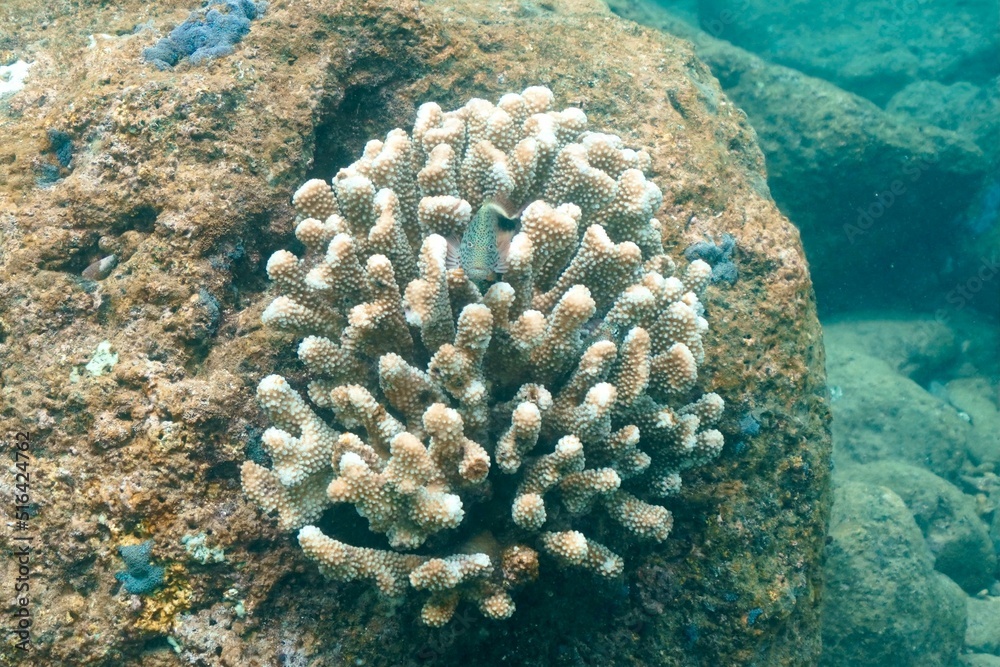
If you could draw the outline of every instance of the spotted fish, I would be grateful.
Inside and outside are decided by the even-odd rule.
[[[508,209],[493,199],[485,201],[470,222],[460,241],[449,243],[448,268],[462,268],[468,278],[482,288],[487,283],[496,279],[497,274],[503,274],[508,270],[507,259],[510,242],[516,230],[517,221],[508,215]]]

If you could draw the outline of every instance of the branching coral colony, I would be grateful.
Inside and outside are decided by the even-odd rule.
[[[366,146],[363,156],[328,183],[310,180],[294,194],[304,258],[281,249],[270,258],[266,270],[281,292],[262,316],[266,324],[304,335],[297,353],[312,376],[307,398],[336,417],[328,424],[282,376],[270,375],[260,382],[257,397],[275,425],[262,435],[274,467],[244,462],[241,476],[246,494],[267,511],[277,510],[283,528],[297,528],[300,547],[333,580],[371,579],[385,595],[401,596],[410,588],[427,593],[420,617],[431,627],[446,624],[463,597],[492,619],[508,618],[516,609],[510,594],[549,567],[579,568],[608,579],[621,575],[624,561],[606,543],[627,539],[664,541],[672,528],[671,512],[656,502],[679,491],[681,470],[712,460],[724,445],[716,425],[725,404],[714,392],[690,401],[704,352],[701,337],[708,328],[698,296],[710,280],[711,267],[697,259],[678,278],[662,246],[660,225],[653,215],[663,201],[660,189],[644,177],[650,156],[623,147],[619,136],[586,131],[587,116],[578,108],[552,112],[553,94],[545,87],[532,87],[492,104],[477,98],[451,113],[430,102],[420,107],[411,136],[399,128]],[[351,546],[310,525],[333,503],[350,503],[389,544],[385,550]]]

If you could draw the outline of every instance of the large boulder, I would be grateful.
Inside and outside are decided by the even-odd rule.
[[[967,605],[968,623],[965,636],[965,645],[968,650],[978,653],[1000,656],[1000,598],[994,597],[981,598],[975,597],[969,597]]]
[[[732,42],[769,60],[832,82],[845,89],[882,104],[896,91],[909,83],[922,80],[949,81],[985,81],[995,76],[1000,44],[996,27],[1000,21],[1000,8],[993,0],[973,0],[959,4],[922,2],[902,3],[891,0],[772,1],[758,0],[699,0],[699,16],[702,27],[716,37]]]
[[[903,500],[923,534],[928,548],[933,556],[935,569],[951,578],[971,595],[988,587],[994,580],[997,558],[986,524],[977,516],[975,498],[963,493],[956,487],[925,469],[893,461],[882,461],[863,466],[854,466],[841,470],[839,475],[851,480],[890,488]]]
[[[763,159],[750,126],[686,43],[613,17],[598,2],[486,3],[471,0],[272,3],[230,55],[198,65],[182,62],[170,71],[142,63],[141,53],[189,15],[192,1],[68,3],[16,0],[5,3],[0,43],[33,64],[25,88],[0,104],[4,136],[0,157],[0,353],[3,370],[0,431],[32,433],[33,533],[41,542],[32,581],[34,663],[48,665],[272,664],[463,665],[468,663],[535,665],[815,664],[819,651],[818,608],[830,448],[821,332],[799,234],[766,194]],[[620,133],[628,146],[648,151],[652,177],[667,195],[656,215],[672,255],[706,236],[735,235],[739,280],[707,287],[704,303],[712,323],[698,390],[718,392],[729,406],[720,426],[728,445],[713,464],[684,473],[682,492],[668,501],[675,523],[669,540],[629,550],[624,577],[599,589],[591,578],[545,573],[506,622],[486,622],[475,608],[460,607],[451,625],[438,631],[418,625],[419,601],[387,601],[367,585],[329,583],[276,521],[243,499],[237,466],[248,456],[267,464],[260,434],[269,424],[253,399],[253,387],[267,374],[302,376],[293,338],[260,328],[261,313],[268,302],[265,262],[273,250],[296,245],[290,195],[308,177],[328,178],[395,127],[411,127],[418,105],[432,100],[449,110],[477,97],[493,100],[537,83],[552,87],[558,107],[583,106],[591,127]],[[120,547],[154,538],[153,565],[165,569],[163,586],[147,597],[132,597],[116,582]],[[745,438],[738,423],[752,410],[762,418],[759,434]],[[357,528],[357,512],[333,512],[321,521]]]
[[[887,103],[886,110],[932,126],[948,130],[953,130],[974,138],[977,144],[994,160],[1000,157],[1000,76],[983,85],[976,85],[965,80],[949,83],[927,80],[915,81],[896,93]]]
[[[1000,474],[1000,383],[981,376],[960,378],[947,383],[945,387],[947,400],[968,418],[971,428],[967,441],[967,449],[972,462],[996,473]]]
[[[965,667],[1000,667],[1000,656],[990,654],[974,653],[970,653],[961,656],[961,664]]]
[[[909,314],[857,313],[852,315],[826,321],[824,327],[824,339],[828,347],[841,351],[856,351],[882,360],[898,373],[923,385],[946,378],[948,373],[952,371],[961,354],[960,343],[954,331],[944,322],[934,318]]]
[[[1000,389],[994,377],[1000,363],[997,331],[989,323],[966,317],[943,318],[897,313],[859,313],[826,321],[824,332],[835,411],[835,452],[845,462],[892,458],[910,461],[955,481],[956,468],[965,458],[984,472],[1000,473]],[[906,413],[900,419],[880,417],[880,411],[897,416],[905,404],[911,406],[916,414]]]
[[[966,619],[965,596],[958,586],[933,569],[933,558],[919,529],[902,499],[887,488],[855,482],[847,482],[835,488],[825,568],[826,588],[823,600],[823,655],[819,664],[825,667],[859,667],[892,665],[900,667],[945,667],[956,664],[958,652],[962,645]]]
[[[610,0],[617,13],[689,39],[735,103],[746,112],[757,133],[767,160],[768,182],[778,206],[800,227],[822,307],[832,312],[904,303],[925,307],[928,302],[943,302],[955,279],[945,271],[963,251],[967,227],[961,217],[978,192],[990,164],[972,137],[885,111],[875,103],[818,76],[771,61],[689,25],[656,3],[645,0]],[[766,3],[753,3],[745,18],[753,18]],[[743,24],[733,19],[730,29]],[[766,38],[767,30],[753,29]],[[730,8],[731,16],[743,16]]]
[[[956,480],[965,458],[966,445],[971,432],[971,425],[960,416],[956,409],[909,378],[899,373],[887,362],[846,345],[842,347],[832,342],[828,348],[828,375],[833,396],[835,457],[838,464],[865,463],[887,459],[903,461],[926,468],[945,479]]]

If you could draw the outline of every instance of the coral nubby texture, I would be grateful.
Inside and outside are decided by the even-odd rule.
[[[433,102],[420,107],[412,134],[398,129],[366,146],[363,156],[328,182],[311,179],[295,193],[296,235],[306,249],[302,258],[281,249],[266,267],[280,294],[263,313],[264,323],[304,336],[297,351],[311,378],[306,398],[278,374],[262,379],[256,395],[274,424],[262,437],[273,466],[246,461],[241,472],[245,492],[266,511],[276,510],[282,527],[298,530],[299,545],[329,578],[345,581],[370,578],[382,593],[396,597],[413,588],[426,596],[420,618],[431,627],[448,623],[461,599],[471,601],[488,618],[507,618],[515,611],[514,592],[551,568],[576,568],[610,580],[624,571],[621,548],[631,542],[663,542],[672,530],[672,515],[660,502],[680,489],[682,471],[717,457],[724,439],[715,427],[725,407],[719,395],[696,392],[707,321],[699,297],[711,279],[711,266],[698,259],[679,272],[662,246],[660,224],[653,216],[663,200],[660,189],[645,178],[650,156],[624,147],[618,136],[589,131],[581,109],[553,110],[553,94],[545,87],[532,87],[492,103],[477,98],[447,113]],[[516,218],[512,235],[495,235],[498,273],[485,282],[470,280],[457,251],[476,212],[499,203]],[[334,503],[352,504],[387,548],[355,547],[314,525]],[[329,410],[335,419],[327,422],[315,409]]]

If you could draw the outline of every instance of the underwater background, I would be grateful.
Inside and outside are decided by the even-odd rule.
[[[732,100],[749,114],[767,160],[769,186],[780,208],[801,229],[823,323],[833,421],[834,499],[826,554],[822,664],[950,664],[991,665],[998,655],[997,550],[1000,534],[996,505],[1000,348],[1000,275],[1000,185],[1000,61],[997,3],[895,2],[759,3],[741,2],[612,3],[622,15],[691,39]]]
[[[1000,665],[1000,7],[996,0],[682,0],[333,0],[97,2],[6,0],[0,5],[0,393],[2,665],[286,665],[293,666],[608,665]]]

